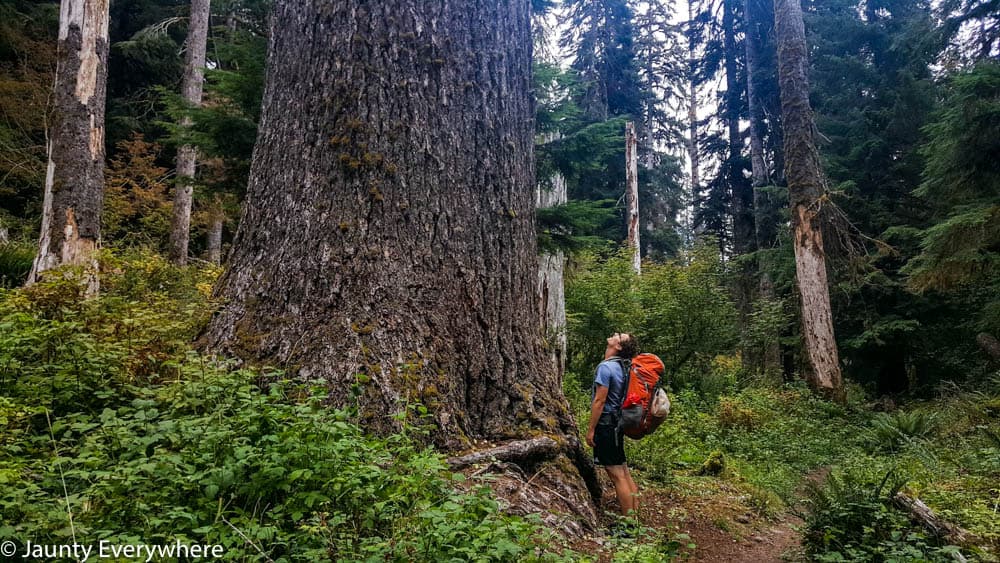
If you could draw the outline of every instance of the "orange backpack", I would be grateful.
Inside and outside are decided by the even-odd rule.
[[[627,368],[625,397],[622,404],[620,424],[626,436],[636,439],[641,438],[655,430],[665,419],[666,413],[662,408],[653,409],[654,398],[659,394],[664,395],[657,403],[667,402],[666,410],[669,411],[669,403],[662,389],[658,390],[658,385],[665,371],[664,363],[655,354],[643,353],[632,358],[631,363],[623,362],[623,369]]]

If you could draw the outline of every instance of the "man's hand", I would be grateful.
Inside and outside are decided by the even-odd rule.
[[[608,387],[598,385],[595,390],[595,395],[591,407],[591,411],[586,440],[588,445],[593,448],[595,446],[594,437],[597,424],[600,417],[607,397]]]

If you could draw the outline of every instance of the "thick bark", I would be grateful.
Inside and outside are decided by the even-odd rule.
[[[802,330],[811,369],[807,377],[815,389],[837,401],[844,401],[844,392],[830,304],[820,211],[825,191],[818,151],[814,141],[814,121],[809,103],[808,60],[800,0],[775,0],[775,25],[778,44],[779,71],[787,180],[792,218],[793,244],[796,262],[796,278],[802,304]]]
[[[49,154],[44,193],[42,226],[38,252],[28,279],[29,284],[39,280],[42,273],[58,266],[67,264],[82,265],[87,269],[87,294],[94,295],[98,289],[97,266],[95,256],[100,240],[100,218],[103,201],[104,167],[104,119],[107,69],[109,0],[63,0],[60,9],[57,65],[54,92],[55,113],[48,150]]]
[[[194,181],[196,170],[197,151],[192,145],[184,145],[179,148],[176,163],[177,170],[170,239],[170,260],[181,266],[187,264]],[[182,98],[191,106],[199,106],[202,100],[209,17],[209,0],[191,0],[188,34],[186,45],[185,68],[181,88]],[[189,127],[190,121],[185,119],[181,124]]]
[[[326,380],[332,405],[360,404],[363,420],[372,431],[391,431],[398,423],[391,415],[422,402],[437,428],[431,435],[438,445],[451,450],[468,449],[476,440],[515,441],[529,434],[551,436],[561,445],[560,457],[551,466],[579,504],[591,507],[581,474],[589,474],[572,417],[555,372],[545,360],[537,295],[537,264],[534,219],[533,109],[529,94],[531,71],[530,2],[524,1],[472,4],[450,0],[432,4],[411,0],[370,3],[358,0],[275,4],[263,109],[244,210],[229,262],[215,292],[226,302],[202,336],[203,347],[250,361],[280,365],[302,379]],[[356,399],[346,391],[361,382],[361,396]]]
[[[626,198],[627,244],[632,252],[632,266],[637,275],[641,272],[641,250],[639,228],[638,188],[638,171],[637,140],[634,122],[628,121],[626,125],[625,133],[626,181]]]
[[[544,436],[542,437],[516,441],[499,446],[480,450],[465,455],[449,458],[447,462],[451,468],[458,469],[479,463],[497,460],[503,461],[522,462],[528,461],[533,462],[555,457],[561,452],[558,443],[551,438]]]

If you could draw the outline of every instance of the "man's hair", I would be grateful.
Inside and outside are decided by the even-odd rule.
[[[619,354],[622,358],[630,359],[636,356],[639,352],[639,343],[634,335],[627,333],[620,333],[620,344],[621,348]]]

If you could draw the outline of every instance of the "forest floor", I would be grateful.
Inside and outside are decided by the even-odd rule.
[[[640,520],[649,541],[679,538],[679,555],[682,560],[710,563],[806,561],[801,542],[802,519],[796,514],[798,506],[786,508],[775,514],[763,515],[748,505],[745,491],[724,480],[711,477],[687,477],[666,485],[644,482],[641,472],[636,472],[641,485]],[[593,554],[601,561],[612,561],[620,544],[613,539],[607,537],[593,539],[574,546],[579,552]],[[802,483],[795,495],[797,501],[803,499],[806,482],[822,483],[829,473],[829,468],[821,467],[803,476]],[[610,482],[602,475],[604,490],[602,507],[606,513],[616,513],[618,505]],[[606,528],[612,524],[612,517],[607,517]]]

